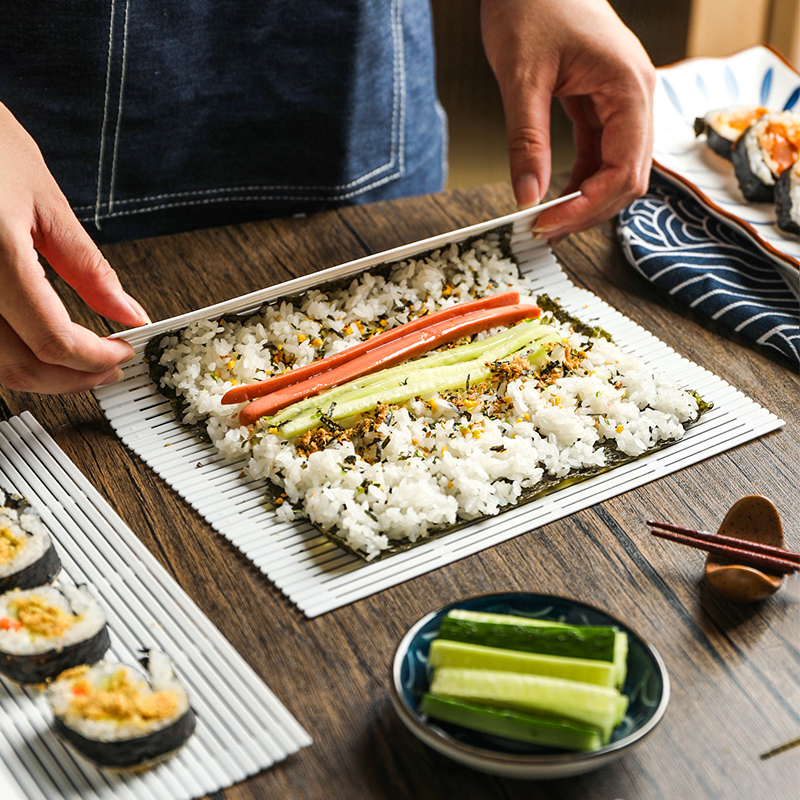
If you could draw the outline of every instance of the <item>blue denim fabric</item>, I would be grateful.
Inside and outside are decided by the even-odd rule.
[[[49,166],[82,222],[97,241],[106,242],[441,190],[445,180],[446,121],[436,98],[431,22],[427,0],[189,0],[179,3],[160,0],[42,0],[0,4],[0,97],[37,141]]]

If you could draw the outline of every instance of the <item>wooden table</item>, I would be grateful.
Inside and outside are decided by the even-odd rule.
[[[799,796],[800,746],[764,760],[759,756],[800,735],[800,673],[797,581],[792,581],[770,600],[758,606],[735,606],[707,592],[701,583],[703,559],[698,552],[652,538],[642,523],[649,517],[713,530],[736,499],[754,493],[770,496],[782,512],[789,545],[799,550],[800,379],[791,368],[707,328],[669,303],[625,263],[610,223],[564,241],[555,251],[574,281],[591,290],[685,356],[716,373],[787,421],[782,430],[456,563],[317,618],[308,621],[257,570],[116,439],[91,394],[59,397],[26,395],[0,390],[0,417],[30,410],[315,739],[312,747],[215,797],[329,800],[333,798],[572,798],[576,800],[787,799]],[[398,720],[387,694],[393,649],[409,625],[435,607],[466,595],[520,589],[570,596],[603,607],[653,641],[665,659],[672,678],[672,698],[664,720],[641,746],[610,768],[575,779],[538,783],[499,779],[458,767],[417,741]],[[514,210],[510,189],[502,185],[325,213],[110,246],[105,251],[127,287],[157,320],[290,278]],[[104,334],[112,330],[65,291],[65,298],[76,319]]]

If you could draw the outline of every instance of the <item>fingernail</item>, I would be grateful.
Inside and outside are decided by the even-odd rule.
[[[117,368],[111,375],[98,384],[102,386],[109,385],[115,383],[119,381],[123,378],[123,373],[121,369]]]
[[[127,342],[120,339],[108,338],[107,340],[113,348],[117,349],[116,359],[119,365],[120,364],[126,363],[135,357],[135,349]]]
[[[130,309],[139,319],[139,325],[151,324],[151,321],[148,315],[142,306],[134,299],[129,296],[128,298],[128,305]]]
[[[531,230],[533,238],[538,239],[546,239],[556,230],[555,228],[541,227],[533,227]]]
[[[513,188],[518,207],[523,210],[539,203],[541,198],[538,180],[535,175],[529,173],[525,173],[518,176],[513,183]]]

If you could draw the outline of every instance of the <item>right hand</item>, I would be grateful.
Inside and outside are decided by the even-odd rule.
[[[39,258],[40,254],[95,312],[130,327],[150,322],[144,309],[122,289],[118,277],[75,216],[47,167],[36,144],[5,106],[0,103],[0,384],[12,390],[46,393],[80,392],[121,378],[120,365],[133,357],[133,347],[124,341],[99,337],[80,325],[73,323],[45,274]]]

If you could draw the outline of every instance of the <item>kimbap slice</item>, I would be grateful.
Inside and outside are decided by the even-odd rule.
[[[783,171],[776,183],[775,193],[777,224],[780,229],[789,233],[800,234],[800,159],[789,168]]]
[[[734,145],[732,155],[734,170],[744,197],[750,201],[770,202],[774,200],[775,185],[778,177],[797,160],[800,149],[800,113],[784,111],[765,115],[750,126]]]
[[[110,641],[103,609],[85,587],[55,585],[23,590],[15,589],[0,596],[0,674],[18,683],[27,684],[44,683],[55,677],[64,670],[85,663],[93,663],[101,659],[109,647]]]
[[[39,516],[26,500],[18,496],[9,494],[0,489],[0,594],[15,588],[29,588],[52,582],[62,566],[50,535],[43,525]]]
[[[150,651],[145,661],[146,675],[134,668],[115,662],[104,661],[92,666],[81,666],[68,670],[49,686],[48,697],[55,717],[54,730],[68,745],[97,767],[115,769],[142,768],[158,762],[173,754],[186,743],[194,731],[196,720],[186,691],[175,675],[169,657],[161,651]]]
[[[762,116],[768,113],[768,109],[761,107],[754,107],[737,106],[712,110],[703,116],[695,119],[694,128],[696,136],[705,135],[709,147],[715,152],[726,159],[730,160],[733,145],[749,126]]]

